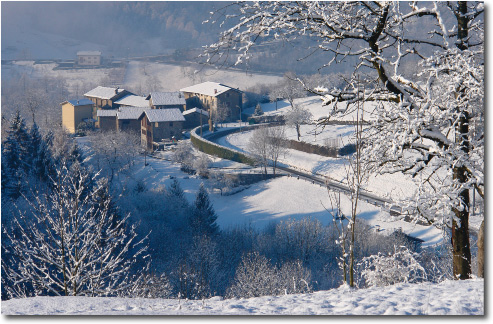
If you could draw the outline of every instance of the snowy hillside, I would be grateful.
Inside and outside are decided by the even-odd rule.
[[[307,294],[299,294],[280,296],[269,296],[246,299],[224,299],[217,297],[204,300],[146,299],[87,297],[40,297],[2,301],[2,315],[92,315],[484,315],[484,279],[474,279],[465,281],[446,281],[439,284],[426,283],[416,284],[398,284],[394,286],[354,290],[350,290],[346,287]]]
[[[294,99],[294,104],[299,105],[308,110],[312,113],[313,120],[319,120],[317,119],[328,117],[332,109],[334,108],[333,105],[323,107],[321,98],[318,96],[308,96],[310,97]],[[276,107],[276,102],[273,102],[261,104],[262,110],[266,116],[271,116],[284,115],[292,108],[287,100],[282,100],[277,102],[277,110]],[[364,111],[363,117],[365,121],[374,117],[372,113],[376,103],[374,102],[366,102],[363,107]],[[350,113],[343,116],[332,117],[331,120],[336,120],[351,121],[356,120],[356,113]],[[244,114],[253,114],[255,107],[250,107],[244,110]],[[343,103],[338,103],[335,109],[346,109],[346,103],[342,102]],[[348,110],[349,111],[353,112],[355,106],[352,104]]]

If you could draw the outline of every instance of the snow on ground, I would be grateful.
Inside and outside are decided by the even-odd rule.
[[[305,172],[322,175],[337,181],[344,181],[347,176],[346,169],[347,161],[343,158],[337,158],[325,157],[320,155],[307,153],[291,149],[288,149],[286,154],[280,157],[280,162]],[[365,189],[381,197],[386,197],[395,200],[411,197],[416,188],[410,177],[406,175],[396,173],[375,176],[371,176],[366,184]],[[214,142],[224,146],[247,152],[248,142],[254,131],[245,131],[241,133],[235,133],[218,139]],[[322,140],[336,138],[342,135],[342,142],[346,143],[350,141],[352,126],[329,125],[325,127],[322,133],[317,135],[317,141]],[[314,135],[308,134],[313,131],[314,126],[306,125],[302,129],[304,139],[314,142]],[[285,128],[289,138],[296,138],[294,129],[290,128]]]
[[[484,279],[473,279],[465,281],[445,281],[438,284],[429,283],[409,284],[404,283],[386,287],[375,287],[367,289],[351,290],[346,287],[307,294],[298,294],[279,296],[269,296],[245,299],[224,299],[217,297],[204,300],[152,299],[85,297],[39,297],[2,301],[2,315],[9,315],[485,315],[484,298]]]
[[[121,72],[124,68],[109,68],[85,69],[52,70],[57,66],[55,63],[43,64],[34,64],[34,61],[17,61],[12,65],[2,65],[2,79],[8,79],[17,73],[21,74],[24,73],[33,79],[42,81],[44,77],[57,78],[63,80],[67,86],[69,90],[75,93],[78,89],[78,96],[82,97],[83,93],[83,89],[89,85],[97,84],[115,74],[117,70]]]
[[[181,171],[179,164],[170,162],[172,152],[165,152],[157,154],[161,159],[147,157],[148,166],[144,166],[144,156],[137,156],[131,179],[127,179],[124,175],[120,179],[122,186],[126,185],[133,189],[132,184],[139,180],[143,181],[148,189],[155,190],[169,186],[174,178],[178,180],[185,193],[186,197],[190,202],[194,201],[199,185],[203,182],[209,190],[210,198],[218,217],[217,222],[220,227],[225,229],[231,227],[249,225],[261,229],[274,222],[292,219],[298,220],[308,217],[315,219],[326,225],[333,221],[326,209],[332,209],[327,190],[319,185],[304,180],[286,176],[256,183],[249,186],[244,190],[229,196],[221,196],[220,192],[211,190],[214,186],[214,181],[187,174]],[[378,230],[383,234],[390,234],[395,230],[400,228],[405,233],[424,240],[423,247],[440,243],[443,239],[442,234],[438,229],[409,223],[402,221],[391,221],[388,213],[380,208],[361,200],[359,204],[359,217]],[[228,168],[224,172],[260,172],[243,164],[222,159],[211,157],[213,161],[212,166]],[[341,194],[341,207],[344,213],[350,214],[351,204],[348,196]],[[88,145],[87,138],[78,138],[78,142],[83,148]]]
[[[219,82],[226,85],[243,90],[260,83],[267,84],[275,83],[282,78],[274,75],[268,75],[247,73],[236,70],[221,70],[205,69],[198,71],[198,77],[192,79],[185,75],[181,66],[161,63],[155,63],[140,61],[130,61],[126,68],[71,69],[65,70],[53,70],[56,65],[55,63],[47,64],[34,64],[34,61],[17,61],[12,65],[2,65],[2,78],[6,80],[17,73],[26,73],[29,77],[41,80],[45,76],[64,79],[70,91],[75,92],[76,88],[79,87],[79,97],[83,94],[80,89],[86,84],[97,84],[107,79],[109,77],[112,81],[118,71],[124,73],[123,83],[119,80],[115,80],[110,82],[122,83],[117,85],[129,87],[133,89],[139,89],[146,94],[150,93],[149,87],[153,87],[157,91],[177,91],[182,88],[206,81],[210,81]]]
[[[140,61],[131,61],[128,65],[125,77],[124,84],[135,88],[141,87],[145,89],[147,80],[157,80],[160,91],[175,91],[196,84],[207,81],[218,82],[242,90],[246,89],[260,83],[266,84],[275,83],[282,78],[278,76],[247,73],[235,70],[218,70],[206,68],[195,70],[192,66],[188,70],[192,72],[197,71],[197,76],[195,79],[189,78],[181,66],[161,63],[152,63]]]
[[[333,108],[333,105],[327,106],[322,106],[322,101],[319,96],[310,96],[305,98],[299,98],[294,100],[294,104],[299,105],[308,110],[312,113],[312,119],[315,120],[322,118],[328,117]],[[271,116],[282,115],[286,114],[291,108],[291,106],[287,100],[281,100],[277,102],[277,110],[276,107],[276,102],[265,103],[261,104],[262,109],[265,115]],[[348,111],[352,112],[344,116],[331,117],[331,120],[351,121],[356,120],[355,105],[351,104]],[[364,110],[363,119],[366,120],[373,118],[372,112],[377,102],[366,102],[363,107]],[[249,115],[253,114],[255,107],[250,107],[243,110],[244,113]],[[336,109],[346,109],[346,103],[337,103]]]

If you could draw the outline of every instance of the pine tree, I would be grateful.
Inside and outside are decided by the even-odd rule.
[[[38,180],[46,182],[50,177],[54,176],[53,166],[54,162],[52,157],[49,148],[47,137],[43,137],[39,132],[39,129],[36,123],[34,123],[29,132],[30,137],[30,141],[28,147],[28,153],[30,156],[30,173]]]
[[[261,103],[258,103],[255,108],[254,112],[254,116],[260,116],[264,114],[264,113],[260,104]]]
[[[24,167],[25,161],[27,155],[29,139],[29,135],[23,118],[20,115],[19,110],[14,116],[10,122],[7,139],[3,143],[2,152],[6,159],[5,161],[10,169],[16,169]]]
[[[7,138],[2,144],[2,175],[5,179],[2,178],[2,192],[15,199],[19,197],[24,186],[26,170],[29,170],[28,157],[28,147],[30,139],[24,120],[20,115],[19,110],[11,120]]]
[[[209,199],[207,191],[202,183],[197,194],[195,202],[193,211],[191,215],[190,222],[191,229],[194,236],[201,235],[207,235],[209,236],[217,234],[219,230],[218,226],[216,222],[217,216]]]

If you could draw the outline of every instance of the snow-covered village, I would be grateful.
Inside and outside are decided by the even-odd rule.
[[[132,2],[43,2],[1,1],[1,307],[3,316],[27,315],[485,315],[485,180],[484,3],[480,1],[434,2],[287,2],[140,1]]]

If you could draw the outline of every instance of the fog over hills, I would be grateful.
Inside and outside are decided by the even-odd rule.
[[[141,55],[163,54],[178,48],[193,48],[212,42],[217,34],[216,26],[202,24],[209,16],[210,11],[219,6],[224,6],[226,2],[2,2],[2,59],[73,59],[77,50],[102,50],[103,54],[118,57]]]
[[[127,58],[175,53],[176,61],[194,60],[201,47],[217,41],[218,35],[227,25],[202,23],[211,18],[211,12],[229,5],[229,2],[200,1],[118,2],[81,2],[66,1],[62,2],[2,2],[1,25],[1,56],[3,60],[75,59],[77,51],[86,50],[100,50],[104,57]],[[317,70],[331,59],[330,55],[317,48],[319,39],[304,37],[290,42],[268,39],[264,46],[252,50],[252,58],[247,66],[240,67],[259,72],[272,72],[280,74],[287,72],[286,68],[299,74],[330,73],[340,72],[345,73],[353,70],[357,60],[357,57],[347,57],[341,62],[321,71]],[[193,53],[186,58],[182,54],[184,49],[194,49]],[[232,5],[227,11],[233,13],[239,8]],[[421,26],[409,25],[411,33]],[[408,62],[411,67],[415,66],[415,62]]]

